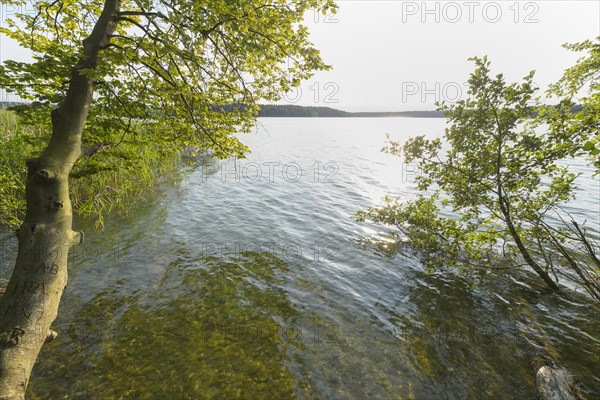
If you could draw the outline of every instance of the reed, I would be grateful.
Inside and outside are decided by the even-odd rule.
[[[117,213],[125,215],[134,202],[151,193],[157,184],[165,182],[176,183],[181,179],[187,170],[181,156],[181,151],[166,148],[147,138],[153,137],[155,133],[147,131],[147,125],[139,124],[134,131],[127,135],[124,140],[119,141],[118,132],[114,135],[115,143],[120,143],[100,154],[78,161],[71,174],[71,196],[74,212],[84,219],[92,219],[97,229],[103,229],[105,216]],[[20,123],[17,114],[5,109],[0,109],[0,224],[9,229],[15,229],[21,224],[26,207],[25,198],[26,159],[40,155],[50,136],[50,126],[28,126]]]

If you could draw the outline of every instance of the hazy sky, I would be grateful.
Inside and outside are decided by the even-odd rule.
[[[341,0],[338,14],[325,20],[322,16],[315,24],[315,17],[309,18],[313,41],[321,51],[326,61],[334,67],[333,71],[319,74],[310,82],[302,87],[302,94],[296,104],[331,106],[347,110],[411,110],[433,109],[436,100],[446,98],[451,101],[461,95],[466,96],[464,84],[473,68],[469,57],[487,55],[492,62],[492,70],[503,73],[510,79],[520,79],[532,69],[536,70],[535,82],[542,87],[559,78],[563,70],[573,64],[578,56],[561,48],[562,43],[590,39],[600,35],[600,1],[464,1],[449,2]],[[288,100],[296,100],[293,93]],[[318,87],[320,96],[315,96]]]
[[[313,13],[307,15],[306,22],[311,29],[313,41],[321,51],[325,60],[334,67],[333,71],[318,74],[311,80],[303,84],[299,92],[288,94],[285,102],[300,105],[328,106],[351,111],[402,110],[433,110],[435,101],[445,99],[450,101],[467,96],[464,84],[473,68],[467,57],[489,55],[494,71],[503,72],[510,80],[519,79],[533,69],[537,71],[535,81],[542,88],[559,78],[563,70],[574,63],[579,56],[563,49],[560,44],[590,39],[600,35],[600,0],[580,1],[558,0],[542,1],[454,1],[339,0],[340,11],[335,15],[324,16]],[[26,55],[4,38],[0,38],[0,59],[22,58]],[[3,6],[0,24],[10,11]]]

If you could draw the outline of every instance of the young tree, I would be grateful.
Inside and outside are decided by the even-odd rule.
[[[34,61],[30,63],[7,61],[0,67],[0,86],[33,103],[17,110],[26,123],[51,123],[52,136],[40,157],[27,160],[26,215],[17,233],[19,244],[17,260],[5,293],[0,300],[0,399],[22,399],[36,358],[44,342],[56,335],[49,329],[56,316],[61,296],[67,282],[67,257],[69,248],[82,242],[85,235],[72,229],[72,209],[69,194],[69,175],[77,161],[108,149],[127,135],[137,135],[138,140],[156,140],[172,151],[182,145],[195,145],[212,149],[217,156],[242,155],[248,150],[231,134],[251,130],[255,120],[258,100],[274,100],[317,70],[329,69],[309,40],[309,32],[302,22],[305,13],[313,8],[325,12],[336,9],[333,0],[149,0],[61,1],[34,2],[35,13],[20,13],[0,31],[31,51]],[[24,0],[10,0],[4,3],[23,9]],[[144,124],[144,130],[131,129],[135,124]]]
[[[449,126],[445,131],[445,144],[439,139],[429,140],[422,136],[409,139],[404,145],[391,140],[383,150],[397,156],[404,155],[406,162],[416,162],[422,173],[416,180],[421,193],[413,200],[402,203],[388,196],[383,207],[357,212],[357,220],[368,220],[396,226],[411,242],[411,246],[421,254],[429,269],[450,266],[479,271],[494,268],[530,267],[552,290],[559,290],[557,275],[561,274],[585,288],[594,299],[600,301],[600,264],[591,239],[582,224],[574,221],[568,226],[557,227],[556,221],[567,218],[560,205],[574,198],[576,174],[559,164],[560,160],[579,155],[591,137],[582,131],[597,135],[600,116],[597,111],[589,108],[582,113],[571,114],[572,103],[567,99],[554,107],[538,107],[532,72],[520,83],[506,83],[502,75],[490,76],[490,62],[485,58],[473,58],[476,68],[469,78],[469,98],[453,104],[441,104],[439,110],[446,114]],[[598,89],[597,80],[592,87]]]

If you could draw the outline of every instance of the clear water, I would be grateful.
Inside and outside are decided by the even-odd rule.
[[[387,131],[397,140],[419,134],[442,135],[444,119],[262,119],[256,133],[242,137],[254,152],[245,160],[205,163],[176,188],[162,186],[153,198],[134,208],[127,219],[114,217],[103,232],[93,233],[88,226],[87,243],[73,251],[68,285],[55,326],[60,338],[44,347],[32,376],[29,392],[30,398],[109,399],[313,399],[533,399],[536,393],[532,358],[538,354],[549,356],[572,371],[590,398],[600,397],[600,331],[598,310],[587,306],[582,295],[554,296],[529,272],[483,279],[474,290],[469,279],[449,274],[425,274],[416,257],[397,254],[398,247],[386,240],[386,228],[355,222],[349,218],[355,211],[379,204],[386,193],[412,197],[415,168],[380,152]],[[580,197],[569,209],[576,215],[599,225],[600,184],[590,177],[581,180]],[[16,239],[4,234],[1,276],[6,277],[14,259]],[[590,173],[582,164],[572,167]]]

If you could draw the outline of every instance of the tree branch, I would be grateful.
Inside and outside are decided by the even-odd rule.
[[[115,144],[112,142],[103,142],[93,145],[86,146],[82,146],[81,155],[81,157],[90,157],[100,152],[104,151],[109,147],[113,146]]]

